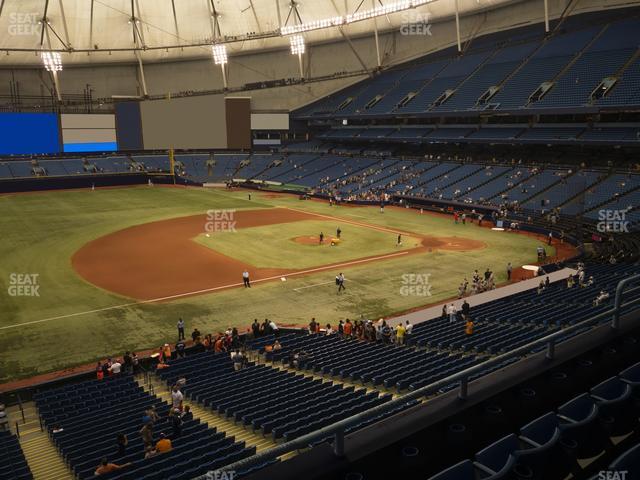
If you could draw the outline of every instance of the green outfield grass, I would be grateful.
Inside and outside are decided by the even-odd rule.
[[[336,221],[324,220],[306,220],[296,222],[277,224],[266,226],[239,229],[235,231],[219,232],[207,238],[204,233],[197,237],[196,241],[226,255],[260,268],[287,268],[303,269],[338,263],[371,256],[379,256],[420,246],[420,240],[414,237],[404,236],[401,247],[396,247],[398,234],[350,224],[340,224]],[[311,244],[301,244],[293,240],[299,237],[318,236],[321,231],[325,234],[325,242],[320,246],[319,240]],[[340,244],[334,246],[330,246],[330,239],[336,237],[336,230],[339,225],[342,231]]]
[[[313,315],[321,322],[335,323],[341,318],[380,317],[446,299],[454,295],[459,281],[476,269],[493,268],[500,282],[505,279],[504,267],[509,260],[516,266],[535,261],[537,241],[528,237],[482,229],[474,225],[456,225],[448,218],[420,214],[412,210],[390,210],[381,215],[377,208],[330,207],[325,203],[298,200],[295,196],[272,199],[256,192],[248,202],[246,192],[200,189],[138,187],[134,188],[38,193],[0,197],[0,259],[0,382],[90,362],[128,350],[140,350],[175,341],[177,317],[183,316],[189,330],[196,326],[204,333],[214,332],[232,325],[245,329],[253,319],[268,317],[285,324],[306,324]],[[202,213],[210,209],[246,209],[284,206],[393,229],[439,237],[466,237],[486,242],[487,248],[475,251],[422,253],[344,268],[348,291],[338,296],[332,281],[337,272],[325,271],[281,281],[258,283],[251,290],[233,289],[156,304],[138,304],[90,285],[76,275],[69,259],[86,242],[117,230],[145,222]],[[342,227],[346,240],[344,246],[317,248],[311,256],[348,252],[348,258],[368,256],[379,246],[364,242],[355,248],[347,247],[356,231],[352,224]],[[432,288],[428,297],[402,295],[403,278],[410,273],[428,274]],[[17,274],[37,274],[38,296],[10,296],[10,287]],[[356,226],[359,237],[374,235],[380,245],[393,240],[394,235]],[[287,254],[286,267],[298,269],[321,260]],[[334,232],[335,223],[327,218],[328,231]],[[305,230],[301,235],[315,234],[319,226],[315,225],[310,233]],[[254,253],[261,250],[247,239]],[[282,235],[287,242],[295,233]],[[298,245],[301,250],[315,248]]]

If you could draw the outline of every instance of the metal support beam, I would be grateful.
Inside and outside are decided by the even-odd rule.
[[[49,2],[49,0],[45,0],[45,2],[43,14],[41,21],[42,23],[42,27],[40,39],[40,46],[42,47],[44,44],[44,39],[47,22],[47,17]]]
[[[65,43],[68,49],[72,49],[72,45],[70,41],[67,23],[66,17],[63,4],[63,0],[59,0],[59,3],[62,21],[64,32],[65,39],[66,41]]]
[[[348,44],[353,53],[362,67],[368,74],[370,76],[372,76],[372,73],[366,65],[358,53],[356,49],[351,40],[345,32],[343,28],[344,27],[339,26],[338,29],[341,34]]]
[[[89,45],[91,49],[94,46],[93,41],[93,31],[94,11],[94,4],[95,0],[91,0],[90,10],[89,39]]]
[[[255,9],[254,4],[252,0],[249,0],[250,7],[252,11],[257,27],[259,33],[262,33],[262,28]]]
[[[208,3],[211,17],[211,21],[212,39],[215,43],[222,35],[219,20],[220,14],[218,13],[213,0],[209,0]]]
[[[144,97],[148,97],[148,92],[146,82],[142,57],[140,52],[140,48],[144,48],[144,41],[137,26],[136,8],[137,2],[136,0],[131,0],[131,17],[130,21],[132,26],[132,32],[134,44],[136,48],[135,54],[138,65],[138,69],[139,81]]]
[[[374,34],[376,51],[377,67],[380,68],[381,66],[381,57],[380,53],[379,36],[376,17],[373,18],[374,30]],[[376,7],[376,0],[372,0],[372,5],[375,10]]]
[[[58,102],[62,102],[62,98],[60,84],[58,74],[58,72],[54,70],[50,71],[53,82],[54,90]],[[46,22],[43,25],[43,33],[46,37],[47,43],[50,49],[51,47],[51,43],[49,33]]]
[[[548,0],[543,0],[544,6],[544,10],[545,28],[545,32],[549,34],[550,29],[549,22]]]
[[[455,0],[455,16],[456,30],[457,46],[458,52],[462,52],[461,41],[460,32],[459,11],[459,4],[458,0]]]
[[[226,64],[222,64],[220,65],[221,69],[223,78],[223,85],[225,90],[227,90],[228,86],[227,74],[226,69]]]
[[[298,62],[299,66],[300,78],[303,79],[305,78],[304,73],[303,65],[303,61],[302,54],[300,53],[298,53]]]
[[[0,0],[0,18],[1,16],[4,8],[5,2],[5,0]]]
[[[172,9],[174,24],[176,38],[178,42],[179,45],[180,43],[180,36],[178,24],[176,11],[175,4],[175,0],[171,0]]]

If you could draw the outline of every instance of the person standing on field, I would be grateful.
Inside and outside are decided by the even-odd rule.
[[[341,272],[336,278],[336,282],[338,286],[338,290],[337,293],[339,293],[343,290],[347,290],[346,289],[344,285],[345,278],[343,274]]]
[[[507,278],[510,282],[511,279],[512,273],[512,265],[510,261],[507,266]]]
[[[185,335],[184,330],[185,324],[182,318],[179,318],[178,323],[177,321],[178,336],[178,340],[183,340],[185,339]]]
[[[244,287],[247,288],[251,288],[250,281],[249,272],[245,269],[242,274]]]

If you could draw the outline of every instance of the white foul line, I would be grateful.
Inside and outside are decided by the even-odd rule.
[[[37,320],[10,325],[0,327],[0,330],[4,330],[29,325],[47,322],[60,319],[68,318],[106,311],[124,308],[139,305],[159,302],[195,295],[201,294],[234,287],[243,286],[243,283],[234,283],[195,291],[182,293],[153,299],[144,300],[87,311],[68,314]],[[346,263],[329,265],[282,275],[277,275],[250,281],[256,283],[273,280],[283,277],[297,276],[320,271],[379,260],[408,254],[410,251],[404,251],[391,254],[351,261]]]

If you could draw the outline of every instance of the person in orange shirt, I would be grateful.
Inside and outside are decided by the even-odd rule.
[[[157,452],[162,453],[168,452],[172,450],[172,443],[170,439],[166,437],[166,436],[163,432],[160,436],[160,440],[156,443],[155,450],[156,448]]]
[[[130,462],[122,465],[118,465],[113,463],[109,463],[106,457],[101,460],[101,463],[94,472],[96,476],[98,476],[110,473],[120,469],[125,468],[131,465]]]
[[[218,337],[215,342],[214,347],[214,352],[217,353],[221,353],[223,350],[224,345],[223,338],[222,336],[218,336]]]
[[[474,324],[472,320],[468,319],[466,323],[465,330],[466,335],[472,335],[474,330]]]
[[[163,349],[164,360],[168,362],[171,358],[171,349],[168,343],[165,343]]]
[[[344,336],[348,338],[351,337],[352,333],[352,327],[353,327],[349,319],[346,319],[346,321],[343,327],[343,332]]]

